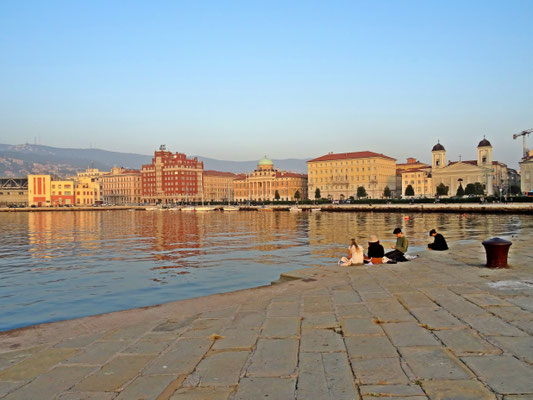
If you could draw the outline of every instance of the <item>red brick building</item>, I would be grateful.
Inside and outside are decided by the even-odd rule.
[[[203,163],[196,158],[187,158],[186,154],[167,152],[165,146],[161,146],[159,150],[155,152],[154,157],[151,164],[143,165],[141,171],[142,193],[142,200],[149,203],[166,203],[200,201],[202,200],[203,174]]]

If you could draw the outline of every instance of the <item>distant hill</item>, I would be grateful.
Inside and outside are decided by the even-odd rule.
[[[139,154],[114,152],[100,149],[89,149],[59,148],[48,146],[28,144],[14,145],[0,144],[0,176],[23,176],[33,173],[44,173],[63,177],[73,175],[91,166],[105,171],[115,166],[138,169],[144,164],[151,163],[152,156]],[[197,156],[199,160],[204,161],[204,169],[232,172],[237,173],[253,171],[257,165],[257,160],[251,161],[226,161]],[[273,160],[275,168],[297,172],[306,173],[307,169],[306,160],[296,159],[287,159],[283,160]]]

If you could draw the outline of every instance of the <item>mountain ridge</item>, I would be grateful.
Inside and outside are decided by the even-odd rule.
[[[83,171],[90,166],[104,171],[116,166],[128,168],[140,169],[142,165],[151,163],[153,156],[134,153],[125,153],[100,149],[63,148],[33,144],[20,144],[14,145],[0,144],[0,176],[20,177],[30,174],[48,174],[65,177]],[[238,173],[244,173],[252,171],[257,167],[257,161],[236,161],[220,160],[202,156],[189,156],[204,162],[204,169]],[[307,173],[306,159],[291,159],[273,159],[274,167],[283,170],[302,173]]]

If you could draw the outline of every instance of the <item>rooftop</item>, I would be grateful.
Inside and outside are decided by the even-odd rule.
[[[360,151],[362,152],[339,153],[330,153],[314,159],[309,160],[308,163],[313,162],[346,159],[372,158],[380,157],[378,158],[383,158],[396,161],[396,159],[382,154],[369,151]]]

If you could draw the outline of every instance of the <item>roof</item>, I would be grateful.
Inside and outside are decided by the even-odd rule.
[[[264,165],[273,165],[273,161],[271,160],[266,156],[260,160],[258,164],[259,166]]]
[[[307,161],[307,163],[313,162],[334,160],[347,159],[370,158],[376,157],[388,159],[396,161],[396,159],[382,154],[369,151],[360,151],[362,152],[340,153],[330,153],[320,157]]]
[[[284,171],[276,171],[276,178],[285,178],[289,177],[296,178],[302,178],[307,179],[308,176],[306,174],[302,174]]]
[[[237,177],[237,175],[231,172],[225,172],[213,170],[204,170],[204,175],[213,176],[228,177],[233,178]]]
[[[486,139],[484,137],[484,139],[480,141],[477,147],[492,147],[490,142]]]
[[[443,145],[438,142],[434,147],[433,145],[432,151],[445,151],[445,149]]]
[[[401,174],[408,174],[417,172],[421,172],[430,173],[429,168],[425,167],[427,168],[420,168],[412,169],[401,171]]]

